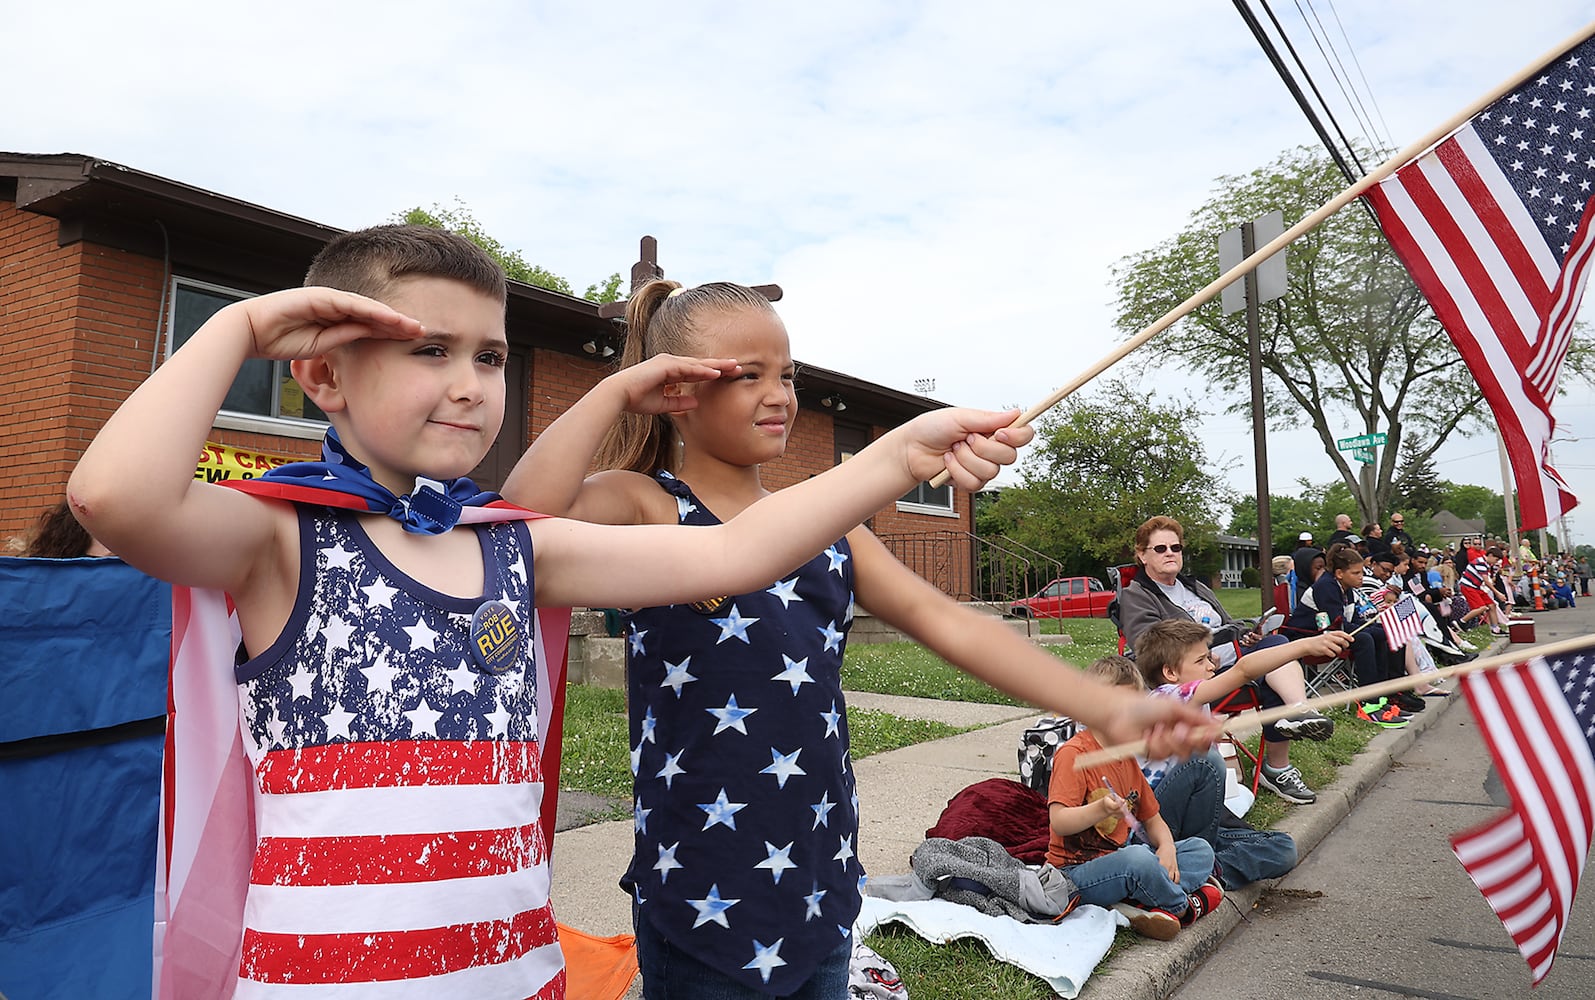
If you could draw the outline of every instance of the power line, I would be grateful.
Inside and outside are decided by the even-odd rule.
[[[1280,77],[1348,182],[1353,184],[1364,171],[1358,163],[1358,173],[1354,172],[1298,84],[1261,23],[1253,13],[1245,0],[1233,0],[1234,5]],[[1265,0],[1261,0],[1262,6],[1294,57],[1294,48]],[[1319,103],[1323,104],[1322,97],[1303,66],[1303,74],[1318,97]],[[1336,122],[1336,129],[1345,143],[1345,135]],[[1298,56],[1295,61],[1302,66]]]
[[[1307,23],[1307,14],[1302,11],[1302,0],[1293,0],[1327,67],[1349,109],[1361,128],[1370,149],[1378,149],[1378,143],[1372,136],[1372,130],[1360,99],[1353,88],[1348,92],[1349,76],[1311,0],[1306,0],[1307,11],[1311,13],[1312,23]]]
[[[1360,61],[1339,17],[1333,0],[1328,0],[1329,6],[1350,54],[1370,103],[1372,104],[1384,131],[1385,150],[1394,150],[1395,144],[1393,136],[1383,115],[1382,110],[1360,65]]]

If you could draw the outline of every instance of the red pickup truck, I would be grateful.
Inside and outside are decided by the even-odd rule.
[[[1106,588],[1102,581],[1094,577],[1080,576],[1055,579],[1035,595],[1015,602],[1009,607],[1009,614],[1022,618],[1106,617],[1108,605],[1116,595]]]

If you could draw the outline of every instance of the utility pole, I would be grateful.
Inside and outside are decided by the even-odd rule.
[[[1239,288],[1234,282],[1221,292],[1221,304],[1225,315],[1245,308],[1248,334],[1251,404],[1256,491],[1258,507],[1258,577],[1261,594],[1260,611],[1266,613],[1272,605],[1273,589],[1271,524],[1261,366],[1259,303],[1284,296],[1287,285],[1285,250],[1281,250],[1247,274]],[[1220,269],[1223,274],[1284,232],[1282,211],[1275,211],[1221,234],[1219,240]]]

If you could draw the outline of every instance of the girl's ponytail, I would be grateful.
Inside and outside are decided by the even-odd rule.
[[[693,339],[696,319],[705,312],[751,309],[773,312],[769,302],[761,293],[744,286],[719,281],[688,289],[673,280],[655,279],[635,291],[628,300],[625,317],[626,337],[618,367],[629,367],[661,353],[688,356],[705,353]],[[667,416],[624,413],[604,437],[595,460],[599,469],[622,469],[649,475],[658,470],[677,471],[679,464],[679,439],[673,422]]]

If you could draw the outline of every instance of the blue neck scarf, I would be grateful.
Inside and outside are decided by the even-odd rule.
[[[411,493],[398,497],[373,478],[368,467],[350,454],[342,444],[335,428],[329,428],[323,441],[321,461],[291,463],[268,471],[259,479],[312,489],[328,490],[361,498],[370,512],[385,514],[400,522],[405,531],[420,534],[442,534],[457,524],[462,507],[486,505],[499,499],[498,494],[480,491],[469,478],[463,477],[444,482],[418,477]]]

